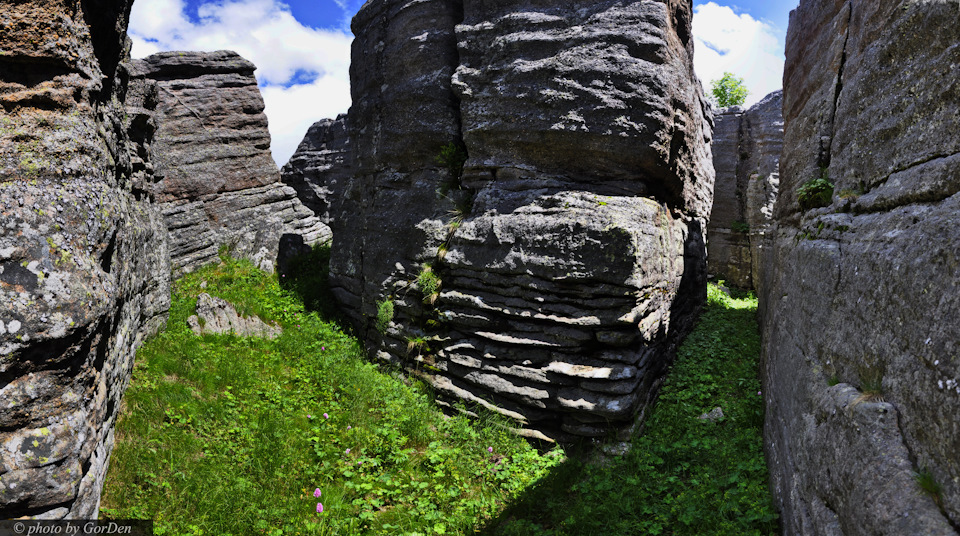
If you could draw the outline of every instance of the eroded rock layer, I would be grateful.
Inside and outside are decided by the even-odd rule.
[[[783,514],[784,534],[942,535],[960,532],[960,354],[960,240],[956,232],[960,203],[960,85],[955,70],[960,61],[960,31],[957,2],[931,1],[803,0],[791,16],[784,81],[785,134],[780,195],[775,210],[778,225],[772,251],[764,258],[762,302],[765,353],[763,379],[767,405],[765,439],[773,489]],[[808,185],[820,177],[834,184],[823,203],[812,201]]]
[[[330,229],[315,217],[298,199],[294,190],[280,182],[280,175],[270,153],[270,141],[263,101],[254,76],[255,66],[232,51],[204,52],[163,52],[129,64],[138,91],[156,94],[155,118],[157,129],[149,154],[155,176],[151,188],[160,203],[170,236],[171,263],[175,271],[188,270],[218,260],[218,250],[225,245],[234,256],[253,259],[262,268],[272,270],[281,234],[302,234],[308,244],[330,240]]]
[[[324,119],[313,124],[308,130],[295,153],[281,171],[283,183],[295,189],[302,203],[314,212],[321,221],[329,226],[336,225],[331,215],[338,213],[339,209],[331,205],[339,203],[343,196],[343,192],[352,176],[352,155],[348,132],[347,115],[342,113],[335,119]]]
[[[738,288],[751,289],[755,287],[761,249],[772,223],[773,209],[779,185],[779,161],[783,141],[782,92],[778,91],[769,95],[748,110],[735,106],[719,110],[715,115],[714,141],[712,148],[716,179],[712,212],[708,228],[708,273]]]
[[[704,299],[705,264],[704,227],[712,195],[711,120],[692,69],[691,4],[685,1],[615,1],[533,2],[520,9],[510,2],[373,0],[355,16],[350,127],[355,177],[344,190],[342,207],[335,216],[331,276],[337,294],[379,357],[418,371],[440,394],[480,404],[515,418],[533,436],[549,439],[604,436],[614,431],[626,435],[656,391],[660,376]]]
[[[95,518],[114,437],[114,426],[121,396],[131,377],[135,348],[162,324],[169,305],[169,274],[165,228],[144,181],[144,166],[135,164],[138,148],[127,133],[149,137],[149,132],[132,123],[142,116],[124,114],[126,72],[117,66],[124,55],[130,1],[4,0],[0,2],[0,281],[0,499],[0,519],[27,516],[49,518]]]

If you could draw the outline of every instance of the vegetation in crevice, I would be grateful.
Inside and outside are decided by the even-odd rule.
[[[829,206],[832,202],[832,198],[834,193],[834,185],[830,182],[827,169],[823,167],[820,177],[809,180],[797,188],[797,197],[799,205],[802,211],[806,211],[816,208]]]

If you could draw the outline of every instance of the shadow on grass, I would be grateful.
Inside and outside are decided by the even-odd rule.
[[[763,413],[759,379],[759,334],[755,318],[756,300],[750,296],[731,298],[711,284],[710,302],[693,333],[684,342],[661,390],[660,396],[646,423],[644,435],[634,438],[631,451],[619,458],[585,454],[582,446],[569,451],[567,460],[478,529],[478,533],[491,536],[598,535],[779,535],[779,524],[767,486],[768,473],[762,450]],[[698,417],[719,406],[725,415],[715,422]]]
[[[331,249],[330,245],[315,245],[303,253],[292,256],[278,267],[280,285],[282,289],[292,293],[301,300],[306,311],[318,313],[325,321],[335,323],[348,332],[352,331],[351,326],[337,304],[334,296],[330,289],[329,272]]]

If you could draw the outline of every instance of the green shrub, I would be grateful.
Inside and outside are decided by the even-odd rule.
[[[440,152],[435,158],[435,162],[447,169],[450,178],[455,184],[459,184],[463,169],[467,156],[465,148],[461,143],[451,142],[441,148]]]
[[[394,317],[394,302],[389,299],[378,302],[378,306],[376,322],[376,329],[381,333],[385,333]]]
[[[417,285],[424,297],[427,298],[438,293],[441,285],[441,281],[432,268],[431,264],[424,264],[417,279]]]
[[[743,78],[735,76],[733,73],[725,72],[721,78],[711,82],[711,91],[717,105],[722,108],[737,105],[742,105],[749,94],[749,90],[747,89]]]
[[[748,234],[750,232],[750,228],[748,224],[744,222],[740,221],[736,221],[731,224],[731,230],[736,233]]]
[[[797,194],[798,200],[801,210],[806,211],[815,208],[828,206],[831,204],[834,191],[834,186],[829,180],[825,169],[821,177],[807,181],[797,189]]]

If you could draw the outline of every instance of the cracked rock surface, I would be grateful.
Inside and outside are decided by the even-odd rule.
[[[787,40],[784,97],[785,139],[773,247],[763,255],[761,303],[764,344],[765,442],[773,489],[782,517],[785,534],[957,534],[960,527],[960,358],[960,243],[956,231],[960,200],[960,86],[955,70],[960,63],[960,31],[957,2],[924,1],[803,0],[792,14]],[[835,190],[827,207],[799,209],[798,187],[826,173]],[[924,474],[941,489],[932,495],[921,490],[915,474]]]

